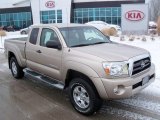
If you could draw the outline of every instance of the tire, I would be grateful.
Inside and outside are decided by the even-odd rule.
[[[19,65],[15,57],[12,57],[10,60],[10,66],[11,72],[14,78],[19,79],[23,77],[24,75],[23,68],[19,66]]]
[[[73,79],[70,83],[69,88],[69,95],[71,103],[75,110],[84,115],[88,116],[93,114],[98,111],[101,107],[102,103],[102,101],[98,95],[98,94],[94,88],[93,88],[91,84],[90,84],[83,78],[77,78]]]

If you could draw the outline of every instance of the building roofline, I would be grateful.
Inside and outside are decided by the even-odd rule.
[[[13,2],[13,6],[14,6],[25,3],[26,2],[31,1],[29,0],[21,0],[21,1],[14,3]]]

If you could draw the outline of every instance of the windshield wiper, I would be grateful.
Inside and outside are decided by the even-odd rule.
[[[91,45],[102,44],[107,43],[109,42],[99,42],[90,44]]]
[[[86,44],[81,44],[73,46],[70,47],[77,47],[86,46],[99,44],[107,43],[109,42],[96,42],[98,43]]]
[[[70,47],[75,47],[88,46],[92,44],[90,44],[81,44],[72,46]]]

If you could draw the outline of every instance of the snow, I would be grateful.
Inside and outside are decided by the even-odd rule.
[[[155,21],[150,21],[149,24],[149,26],[157,26],[157,23],[153,22]]]
[[[117,101],[126,105],[133,106],[133,107],[138,109],[141,108],[143,110],[150,110],[155,112],[160,113],[160,103],[157,101],[152,101],[149,99],[144,98],[146,97],[139,96],[136,96],[132,97],[128,99],[121,100],[117,100]]]
[[[100,111],[100,113],[105,113],[103,114],[108,113],[109,113],[113,115],[117,115],[126,119],[127,120],[127,119],[136,120],[156,120],[156,119],[146,116],[133,112],[128,111],[123,109],[120,109],[108,106],[103,106],[103,107]]]

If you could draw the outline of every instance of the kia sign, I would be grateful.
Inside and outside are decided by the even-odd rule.
[[[142,19],[146,16],[145,15],[142,11],[135,10],[131,10],[133,11],[128,11],[125,16],[126,18],[127,19],[131,21],[139,21],[144,20]]]
[[[53,1],[47,1],[45,5],[47,8],[54,8],[55,6],[55,2]]]
[[[140,35],[149,33],[148,32],[148,21],[149,23],[148,18],[149,20],[148,15],[148,4],[124,4],[126,5],[122,5],[122,17],[121,21],[122,33],[125,34],[131,35],[135,34]]]

